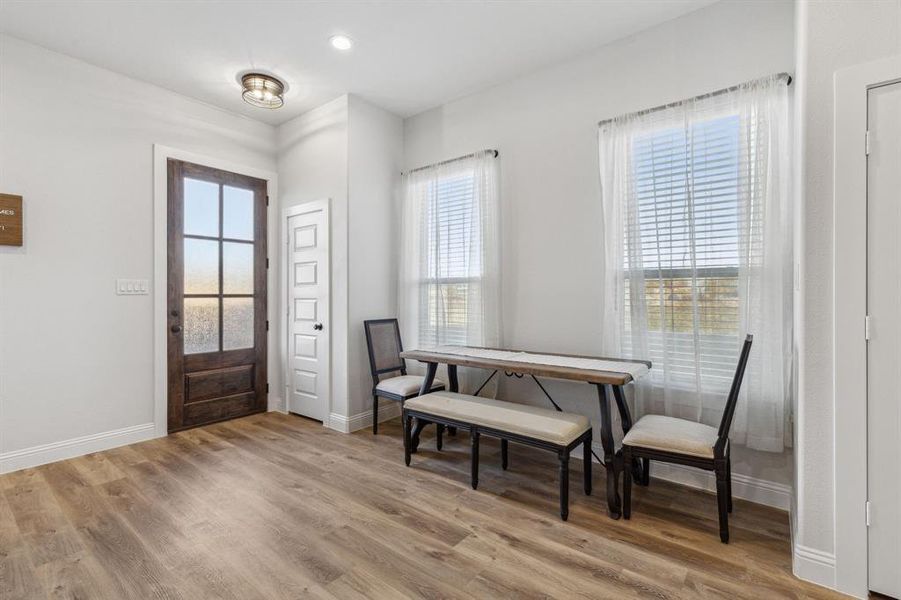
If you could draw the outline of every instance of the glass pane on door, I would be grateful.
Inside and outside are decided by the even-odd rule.
[[[243,348],[250,348],[254,346],[254,298],[223,298],[223,350],[231,350]]]
[[[219,294],[219,242],[215,241],[192,238],[184,238],[184,294]]]
[[[219,184],[188,178],[184,178],[184,235],[197,235],[215,237],[219,236]]]
[[[254,245],[247,243],[223,242],[223,294],[254,294]]]
[[[184,354],[192,354],[219,351],[219,298],[184,298],[184,324],[183,328]]]
[[[228,186],[223,186],[223,238],[247,240],[252,241],[254,237],[254,193],[250,190]]]

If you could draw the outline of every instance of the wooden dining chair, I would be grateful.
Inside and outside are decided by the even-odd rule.
[[[424,376],[407,375],[405,360],[399,356],[403,349],[397,318],[365,320],[364,325],[373,382],[372,394],[373,400],[373,416],[372,431],[375,436],[378,432],[378,406],[380,397],[400,402],[402,406],[405,400],[417,396],[423,383]],[[439,379],[435,379],[430,391],[445,390],[445,384]]]
[[[624,468],[623,515],[625,519],[631,518],[631,497],[632,475],[630,466],[634,458],[641,458],[645,467],[643,485],[648,483],[647,476],[650,460],[679,464],[715,472],[719,519],[719,527],[721,542],[729,543],[728,515],[732,510],[731,477],[731,466],[729,434],[738,397],[753,339],[749,333],[744,342],[724,412],[718,429],[692,421],[660,415],[647,415],[638,420],[623,439],[623,464],[628,466]]]

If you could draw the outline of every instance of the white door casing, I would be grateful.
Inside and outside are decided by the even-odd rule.
[[[872,88],[868,91],[867,220],[867,306],[869,337],[867,348],[868,494],[868,581],[870,590],[893,597],[901,597],[901,455],[901,314],[901,237],[897,234],[901,227],[901,83]]]
[[[329,218],[329,200],[322,200],[285,209],[284,217],[287,263],[286,267],[287,343],[286,381],[287,411],[323,421],[328,417],[330,410],[330,323],[329,315],[330,283]]]

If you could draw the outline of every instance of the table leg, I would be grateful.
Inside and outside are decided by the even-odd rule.
[[[420,391],[419,395],[425,395],[431,390],[437,370],[437,363],[427,363],[426,373]],[[411,435],[411,452],[415,453],[417,451],[421,432],[428,423],[420,418],[416,418],[416,424]]]
[[[459,386],[457,370],[457,365],[449,365],[447,367],[449,383],[449,391],[457,393],[459,390]],[[456,426],[448,426],[447,431],[450,436],[456,436],[457,430]]]
[[[604,451],[604,461],[606,472],[606,484],[608,516],[614,519],[619,519],[621,515],[620,500],[618,489],[618,479],[617,458],[615,450],[615,443],[612,431],[612,416],[605,385],[598,383],[596,385],[598,393],[601,421],[600,425],[602,446]]]
[[[457,365],[449,364],[447,368],[449,383],[449,391],[457,393],[459,392],[458,369]]]
[[[631,414],[627,403],[624,396],[623,386],[611,385],[621,419],[622,430],[624,436],[629,432],[633,424]],[[632,465],[625,465],[624,468],[631,468],[632,475],[634,481],[640,484],[644,481],[642,464],[639,458],[632,458]]]

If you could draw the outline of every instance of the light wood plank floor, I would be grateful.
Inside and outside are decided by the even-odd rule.
[[[737,500],[729,546],[718,543],[714,496],[652,479],[650,488],[637,488],[632,521],[611,521],[603,511],[603,469],[595,468],[595,496],[584,497],[580,483],[581,461],[572,461],[570,519],[564,524],[557,515],[556,458],[551,454],[510,444],[510,471],[500,471],[498,442],[483,438],[480,490],[470,490],[468,435],[450,438],[440,454],[428,432],[410,468],[404,467],[399,422],[386,423],[379,437],[365,431],[345,436],[298,417],[270,413],[183,432],[170,437],[0,476],[0,598],[137,598],[231,599],[280,598],[715,598],[831,598],[830,592],[791,577],[787,514]]]

